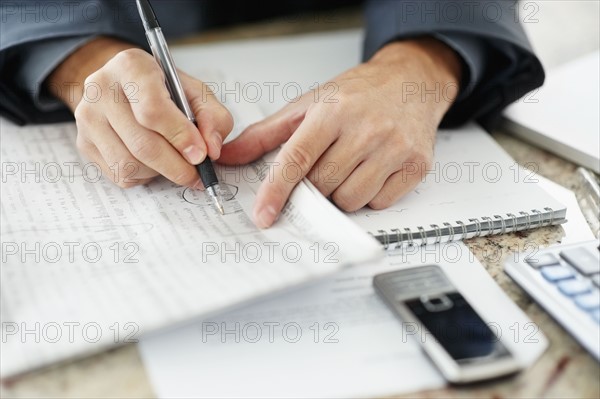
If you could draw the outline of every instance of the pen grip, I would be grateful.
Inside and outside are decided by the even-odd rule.
[[[211,160],[207,155],[203,162],[195,166],[199,174],[205,188],[211,187],[219,182]],[[194,118],[193,123],[199,131],[199,128],[196,120]]]
[[[204,161],[196,166],[196,168],[202,180],[204,187],[207,188],[212,186],[218,184],[218,179],[210,158],[207,156]]]

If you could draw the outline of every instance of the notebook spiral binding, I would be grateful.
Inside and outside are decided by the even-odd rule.
[[[377,234],[369,233],[382,243],[385,249],[393,249],[398,247],[415,246],[462,240],[468,238],[490,235],[504,234],[510,232],[526,230],[556,224],[564,221],[564,217],[560,220],[555,219],[554,209],[546,207],[543,213],[535,208],[529,212],[521,211],[516,214],[508,213],[503,216],[499,215],[485,216],[478,218],[471,218],[466,221],[444,222],[442,227],[434,223],[427,228],[423,226],[418,226],[414,229],[405,227],[388,230],[377,230]]]

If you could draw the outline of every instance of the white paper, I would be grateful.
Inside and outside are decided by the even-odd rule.
[[[304,183],[299,184],[275,226],[267,230],[256,229],[249,216],[261,178],[269,174],[262,160],[241,168],[216,168],[228,190],[224,216],[219,215],[205,193],[179,187],[162,178],[146,186],[123,190],[97,175],[99,168],[81,159],[75,148],[75,124],[18,127],[3,119],[1,123],[3,165],[1,203],[2,264],[1,277],[2,313],[2,377],[60,360],[100,350],[112,345],[135,340],[143,333],[213,312],[329,274],[351,263],[383,256],[379,244],[352,223],[332,205]],[[238,104],[232,104],[235,115],[253,115]]]
[[[176,397],[180,398],[255,397],[274,398],[377,397],[443,387],[446,383],[421,351],[415,339],[374,292],[371,278],[378,273],[423,264],[439,263],[450,279],[488,323],[493,323],[503,342],[516,356],[523,366],[531,365],[547,347],[547,341],[541,332],[495,283],[463,243],[450,243],[442,246],[412,248],[410,253],[392,253],[382,262],[356,266],[296,292],[280,296],[218,317],[210,318],[184,328],[143,338],[139,346],[143,360],[156,393],[161,398]]]
[[[297,35],[275,38],[261,38],[209,44],[179,46],[172,49],[174,60],[179,67],[209,84],[218,99],[223,102],[246,100],[258,104],[266,115],[277,112],[280,108],[293,101],[302,93],[310,90],[360,63],[363,37],[363,30],[351,30]],[[208,70],[218,70],[221,74],[215,79],[213,73],[204,73]],[[227,81],[221,77],[235,78]]]

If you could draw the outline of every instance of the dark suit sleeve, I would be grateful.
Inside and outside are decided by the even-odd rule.
[[[474,118],[488,128],[498,121],[502,109],[528,92],[542,85],[545,77],[541,63],[535,55],[518,19],[518,5],[515,1],[503,0],[459,1],[431,0],[410,1],[398,0],[369,0],[366,4],[367,31],[364,46],[364,60],[368,59],[383,46],[389,42],[426,35],[435,37],[449,45],[461,56],[465,72],[459,97],[445,116],[441,126],[447,127],[461,124]]]
[[[44,2],[45,1],[13,1],[0,3],[0,17],[2,22],[0,30],[0,113],[18,123],[54,122],[72,117],[63,105],[44,91],[43,82],[57,65],[76,49],[98,35],[109,35],[145,47],[146,43],[134,0],[124,0]]]

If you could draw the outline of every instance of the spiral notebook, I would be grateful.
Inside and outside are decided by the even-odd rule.
[[[536,163],[526,164],[527,168],[521,167],[481,128],[473,124],[457,130],[447,131],[442,130],[438,133],[433,167],[413,192],[408,194],[392,206],[383,210],[362,209],[348,216],[388,248],[407,245],[421,245],[495,234],[532,229],[537,227],[565,223],[567,209],[538,186]],[[407,178],[415,170],[408,164],[404,170]]]

